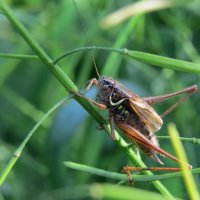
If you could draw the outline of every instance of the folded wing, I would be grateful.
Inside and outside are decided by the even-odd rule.
[[[131,107],[140,118],[148,127],[152,133],[153,133],[159,130],[161,127],[163,123],[163,122],[160,116],[155,112],[153,108],[146,103],[143,99],[138,97],[139,98],[130,98],[129,100],[129,104]]]

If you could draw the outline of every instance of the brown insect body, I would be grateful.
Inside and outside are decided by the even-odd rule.
[[[159,147],[158,143],[154,134],[157,131],[162,127],[163,122],[162,118],[167,115],[188,98],[197,91],[197,86],[193,85],[191,86],[175,92],[159,96],[141,97],[131,91],[127,89],[121,84],[110,77],[104,76],[100,76],[97,69],[96,64],[95,67],[99,78],[98,80],[94,78],[89,81],[87,88],[87,91],[94,84],[96,87],[98,92],[96,97],[97,101],[95,101],[80,94],[77,95],[88,100],[95,105],[101,109],[109,109],[109,119],[111,131],[111,135],[114,140],[115,138],[115,125],[133,142],[147,155],[153,159],[161,164],[163,164],[161,160],[157,156],[158,153],[171,159],[178,163],[182,163],[183,162],[171,154]],[[185,93],[187,94],[177,101],[177,102],[167,109],[159,116],[151,106],[153,104],[161,102],[170,98]],[[126,172],[129,177],[131,182],[131,178],[130,171],[135,170],[159,170],[180,171],[180,168],[162,167],[152,167],[148,168],[134,167],[125,166],[123,170]],[[183,163],[188,166],[188,169],[192,169],[191,165],[187,163]]]
[[[162,163],[156,155],[157,153],[156,151],[150,148],[147,148],[146,144],[142,144],[144,143],[132,134],[133,130],[129,128],[131,127],[138,131],[141,134],[150,142],[154,145],[158,147],[158,143],[155,136],[154,137],[154,132],[159,130],[163,123],[161,118],[157,114],[152,107],[147,104],[145,100],[126,88],[118,82],[114,80],[110,77],[100,76],[98,82],[97,91],[98,89],[97,100],[98,102],[104,104],[108,107],[110,114],[113,118],[116,125],[123,133],[136,143],[137,146],[146,154],[152,158],[160,163]],[[148,112],[148,117],[147,119],[146,112]],[[140,114],[137,113],[140,112]]]

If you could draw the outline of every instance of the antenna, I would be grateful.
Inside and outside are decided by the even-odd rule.
[[[88,45],[89,46],[91,46],[90,43],[89,39],[84,26],[82,20],[81,22],[81,17],[79,11],[78,12],[78,7],[75,1],[76,0],[72,0],[76,10],[79,20],[79,22],[86,38]],[[93,64],[95,68],[97,75],[100,76],[99,74],[95,60],[94,54],[92,49],[89,51],[91,51],[93,62]]]

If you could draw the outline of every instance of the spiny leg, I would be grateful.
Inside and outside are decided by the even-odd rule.
[[[181,162],[179,159],[162,149],[158,146],[154,144],[147,138],[145,136],[132,126],[128,124],[124,123],[118,123],[117,125],[120,130],[128,137],[134,142],[138,145],[143,147],[152,151],[154,151],[171,159],[178,163]],[[188,164],[186,165],[191,166],[187,163],[184,164]]]
[[[93,85],[95,85],[97,88],[98,84],[98,80],[95,78],[92,78],[90,81],[89,79],[86,89],[87,92],[91,87]]]
[[[133,178],[131,174],[131,171],[148,171],[146,170],[155,171],[175,171],[173,172],[177,171],[181,171],[181,168],[177,168],[165,167],[148,167],[146,168],[138,167],[124,166],[123,168],[123,172],[127,174],[129,181],[129,185],[132,184],[133,180]]]
[[[162,118],[168,114],[172,111],[180,104],[183,102],[197,91],[197,87],[198,86],[195,85],[185,88],[182,90],[172,93],[164,95],[158,96],[147,97],[143,98],[147,103],[151,105],[157,103],[161,102],[170,98],[178,95],[181,94],[188,92],[188,95],[187,95],[182,98],[177,102],[165,111],[161,116],[161,118]]]
[[[89,101],[93,104],[99,108],[103,110],[107,109],[107,106],[104,104],[99,103],[83,95],[79,93],[76,93],[76,95]]]
[[[94,86],[98,87],[98,80],[95,78],[93,78],[88,81],[87,82],[84,87],[83,91],[81,91],[81,94],[86,94],[93,85],[96,85]]]
[[[174,171],[173,172],[181,171],[181,168],[165,167],[148,167],[146,168],[140,167],[124,166],[123,168],[123,172],[127,174],[129,182],[129,185],[131,185],[133,181],[133,177],[132,176],[131,171],[148,171],[146,170],[153,171],[172,171],[170,172]],[[188,167],[188,170],[190,170],[192,169]]]
[[[157,146],[152,143],[146,137],[133,127],[129,125],[122,123],[120,124],[118,124],[118,126],[129,138],[133,140],[136,144],[141,145],[146,148],[151,150],[153,153],[155,152],[159,153],[173,160],[178,163],[182,163],[186,165],[189,171],[190,169],[191,171],[192,167],[191,165],[180,160],[174,156]],[[141,167],[131,167],[127,166],[123,168],[123,171],[128,175],[129,179],[129,183],[133,182],[132,177],[130,171],[152,170],[153,171],[180,171],[180,168],[158,167],[151,167],[147,168]],[[157,161],[159,162],[158,159]],[[162,164],[161,161],[160,163]],[[155,154],[151,154],[153,155]]]
[[[171,93],[164,95],[156,96],[144,97],[143,99],[150,105],[151,105],[161,102],[170,98],[178,95],[181,94],[188,92],[192,92],[193,93],[197,91],[197,87],[196,85],[192,85],[192,86],[185,88],[176,92]]]
[[[167,167],[146,167],[148,168],[138,167],[127,166],[123,167],[123,170],[125,173],[129,171],[129,172],[132,171],[143,171],[147,170],[156,171],[181,171],[181,168]],[[189,168],[188,168],[189,170],[191,169]]]
[[[132,171],[127,169],[128,166],[124,166],[122,172],[127,174],[128,178],[129,186],[131,186],[133,182],[133,178],[131,172],[129,171]]]
[[[99,103],[87,97],[80,93],[76,93],[76,95],[89,101],[99,108],[102,109],[107,109],[107,106],[104,104]],[[87,93],[87,91],[93,86],[91,85],[96,85],[94,86],[98,87],[98,83],[97,79],[93,78],[92,79],[88,81],[88,84],[86,88],[85,93]]]
[[[111,111],[109,111],[109,119],[111,131],[111,137],[114,141],[115,139],[115,130],[114,123],[114,119],[113,115]]]
[[[174,110],[177,106],[183,102],[197,91],[198,90],[193,90],[195,91],[191,91],[189,94],[182,98],[177,102],[165,111],[160,115],[161,118],[165,118],[163,117],[167,115]]]

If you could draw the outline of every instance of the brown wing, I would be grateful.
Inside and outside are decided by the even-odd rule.
[[[129,103],[131,107],[145,124],[147,124],[147,125],[152,133],[153,133],[159,130],[161,127],[163,123],[163,122],[160,116],[155,112],[153,108],[146,103],[142,98],[138,97],[134,98],[130,98],[129,100]]]
[[[177,162],[181,162],[178,159],[169,153],[165,151],[159,147],[155,145],[143,135],[133,127],[129,125],[126,123],[116,123],[117,127],[127,136],[133,141],[140,147],[142,147],[148,149],[148,156],[149,156],[153,159],[162,164],[162,163],[156,155],[158,153],[159,153]],[[145,153],[147,153],[146,151]]]

